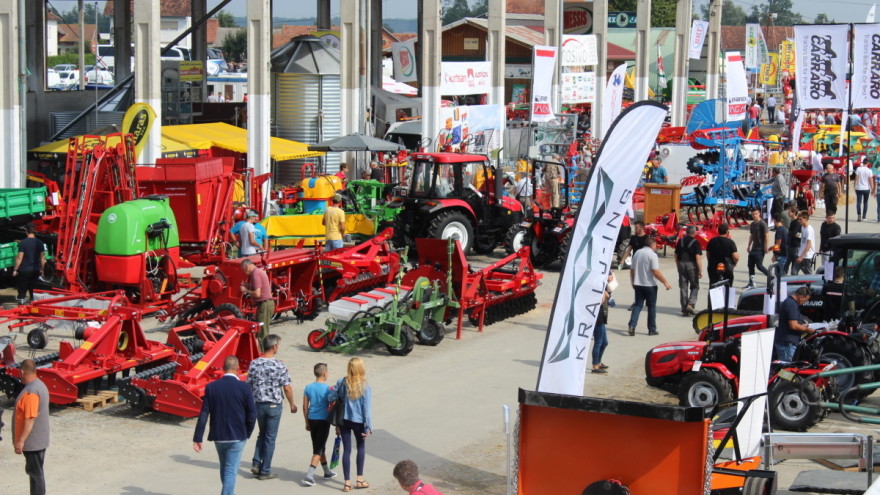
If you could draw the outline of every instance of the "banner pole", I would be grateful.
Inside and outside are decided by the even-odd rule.
[[[851,135],[851,126],[850,124],[852,112],[852,88],[854,83],[853,78],[854,71],[853,68],[853,53],[854,27],[853,23],[849,23],[849,30],[850,35],[848,47],[850,65],[848,67],[849,83],[847,86],[847,118],[845,123],[847,152],[844,164],[846,176],[845,223],[845,234],[849,234],[849,209],[850,189],[851,185],[849,169],[850,157],[852,156]]]

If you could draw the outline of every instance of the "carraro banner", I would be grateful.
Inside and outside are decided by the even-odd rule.
[[[408,82],[417,81],[416,61],[415,52],[415,40],[411,39],[403,42],[396,42],[391,44],[394,73],[394,79],[400,82]]]
[[[707,21],[698,20],[694,19],[692,23],[691,33],[689,47],[689,59],[700,59],[703,45],[706,37],[709,25]]]
[[[611,259],[620,226],[642,173],[643,168],[667,113],[667,108],[655,102],[640,101],[627,108],[614,122],[604,139],[597,156],[596,165],[592,168],[575,221],[571,242],[558,285],[545,342],[537,386],[537,391],[578,396],[583,395],[585,373],[593,331],[600,308],[603,291],[611,266]]]
[[[848,51],[847,38],[849,25],[799,25],[794,27],[795,43],[796,88],[798,100],[801,109],[842,109],[847,107],[845,85]]]
[[[491,62],[441,62],[441,95],[462,95],[485,94],[489,93],[491,89]]]
[[[726,121],[740,121],[745,119],[748,107],[748,89],[746,76],[742,58],[739,52],[727,52],[726,57],[727,87],[727,103],[726,107],[727,115]]]
[[[596,80],[594,72],[577,72],[573,73],[563,73],[561,87],[561,103],[593,103],[595,98],[595,88]]]
[[[547,122],[555,119],[551,105],[552,81],[555,68],[557,52],[556,47],[535,45],[534,49],[533,64],[533,76],[531,110],[531,122]]]
[[[853,71],[852,104],[853,108],[875,108],[880,107],[880,24],[855,24],[853,39]]]
[[[603,104],[602,119],[602,136],[606,135],[613,121],[620,113],[622,104],[626,73],[626,64],[620,64],[614,71],[607,81]]]
[[[562,36],[562,43],[560,61],[562,67],[585,66],[590,66],[598,64],[597,44],[595,35],[566,35]]]

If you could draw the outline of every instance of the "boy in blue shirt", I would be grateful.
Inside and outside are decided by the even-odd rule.
[[[306,430],[310,432],[313,450],[310,466],[303,483],[306,487],[315,485],[314,473],[320,460],[324,473],[324,478],[329,479],[335,477],[336,473],[329,469],[325,453],[325,448],[331,426],[329,421],[328,414],[330,388],[327,382],[329,371],[327,364],[319,363],[314,366],[315,382],[311,383],[304,388],[303,407],[306,423]]]

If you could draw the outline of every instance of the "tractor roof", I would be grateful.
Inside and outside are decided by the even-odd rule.
[[[873,251],[880,251],[880,234],[846,234],[828,240],[833,250],[842,249],[863,249]]]
[[[470,154],[450,153],[416,153],[411,155],[412,159],[417,160],[432,160],[439,163],[460,163],[480,161],[488,161],[488,157],[484,155]]]

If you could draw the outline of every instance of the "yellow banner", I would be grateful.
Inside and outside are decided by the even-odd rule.
[[[761,64],[760,69],[758,82],[765,85],[774,86],[776,85],[777,79],[779,56],[775,53],[769,53],[770,60],[770,64]]]
[[[156,117],[156,113],[148,103],[134,103],[126,112],[123,119],[123,123],[122,132],[126,134],[133,134],[135,142],[135,159],[137,160],[145,144],[151,128]]]
[[[779,71],[788,71],[789,73],[793,73],[795,69],[795,46],[794,41],[787,40],[780,43],[779,64]]]
[[[204,76],[204,64],[200,61],[181,61],[179,64],[179,81],[201,81]]]

